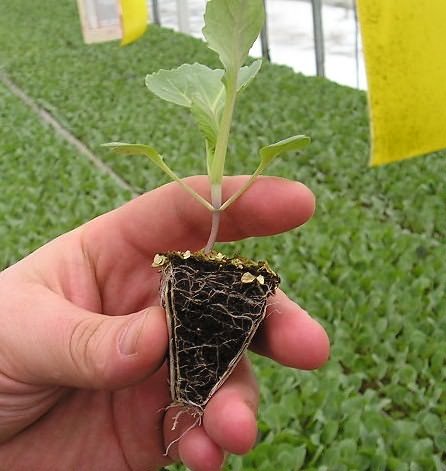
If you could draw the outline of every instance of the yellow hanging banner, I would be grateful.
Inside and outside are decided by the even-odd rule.
[[[123,46],[133,42],[143,35],[147,28],[149,17],[147,0],[120,0],[122,37],[121,44]]]
[[[446,148],[446,0],[357,0],[367,73],[371,125],[372,165],[378,165],[409,158]]]

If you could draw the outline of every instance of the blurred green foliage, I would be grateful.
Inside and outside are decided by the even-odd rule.
[[[242,97],[237,110],[228,171],[247,174],[257,166],[257,148],[292,134],[305,133],[313,137],[313,143],[303,155],[286,157],[272,167],[271,173],[303,181],[315,191],[319,205],[314,219],[301,230],[270,238],[250,240],[225,247],[226,252],[239,252],[255,258],[267,258],[282,276],[284,289],[326,325],[332,341],[332,357],[328,365],[318,372],[297,372],[274,365],[265,359],[253,358],[262,392],[259,444],[247,457],[230,457],[226,470],[330,471],[375,470],[407,471],[444,470],[446,459],[446,266],[445,260],[446,152],[374,169],[368,168],[368,124],[366,94],[322,79],[299,75],[284,67],[265,64],[258,78]],[[149,34],[128,48],[119,48],[116,43],[86,46],[82,43],[75,2],[14,0],[3,6],[0,18],[0,69],[139,191],[149,190],[166,181],[163,174],[143,159],[120,158],[99,147],[101,143],[116,140],[146,143],[160,149],[169,165],[183,176],[205,172],[204,148],[187,111],[157,100],[144,89],[144,74],[196,61],[216,67],[218,59],[200,41],[153,26]],[[48,239],[123,202],[130,196],[62,141],[4,88],[0,88],[0,263],[5,267]]]
[[[0,271],[49,240],[128,200],[129,194],[118,187],[111,177],[103,175],[85,157],[78,155],[70,146],[54,133],[50,127],[42,123],[17,97],[12,95],[0,82],[0,240],[2,241],[0,251]]]

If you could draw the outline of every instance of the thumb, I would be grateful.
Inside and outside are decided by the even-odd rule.
[[[53,292],[45,292],[45,300],[34,298],[32,315],[21,316],[22,327],[18,326],[7,336],[9,356],[8,374],[14,379],[33,384],[48,384],[93,389],[116,389],[128,386],[141,380],[156,371],[162,364],[166,355],[168,340],[165,312],[161,307],[151,307],[139,312],[123,316],[108,316],[91,312],[78,307]],[[8,329],[14,326],[15,322],[11,322]]]

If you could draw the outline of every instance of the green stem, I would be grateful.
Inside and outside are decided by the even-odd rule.
[[[209,238],[205,248],[205,253],[210,253],[217,240],[220,224],[222,197],[222,182],[224,173],[224,169],[233,117],[237,95],[237,89],[238,71],[235,74],[229,75],[225,78],[226,96],[225,104],[217,136],[215,151],[210,168],[209,174],[211,186],[212,205],[213,209],[211,230]]]
[[[235,77],[229,78],[228,77],[226,89],[226,101],[217,137],[215,152],[211,167],[211,173],[210,175],[212,184],[219,184],[221,185],[224,173],[224,168],[233,116],[237,94],[237,90],[236,86],[237,82],[237,73]]]
[[[158,165],[170,178],[180,184],[184,190],[188,193],[208,210],[213,211],[214,207],[205,199],[194,190],[186,183],[175,174],[163,161],[162,163]]]
[[[225,210],[237,200],[243,193],[247,191],[254,182],[258,176],[262,173],[263,169],[263,168],[260,164],[259,166],[252,176],[251,176],[243,186],[227,200],[225,202],[221,207],[220,210],[223,211]]]

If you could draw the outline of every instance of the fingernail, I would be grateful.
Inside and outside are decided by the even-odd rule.
[[[146,314],[141,314],[130,321],[122,333],[119,342],[119,349],[122,354],[126,356],[131,356],[137,354],[137,348],[139,339],[143,330],[144,325],[146,317]]]

